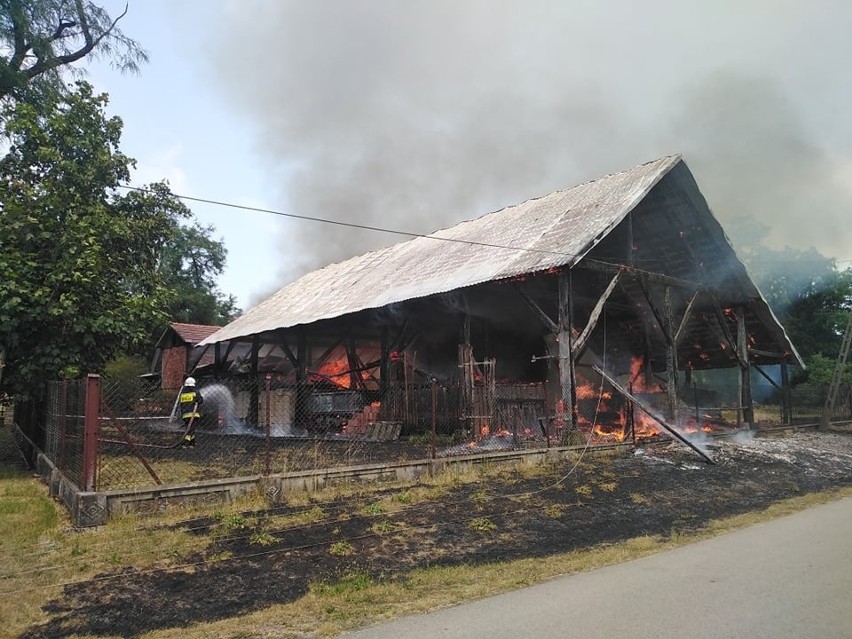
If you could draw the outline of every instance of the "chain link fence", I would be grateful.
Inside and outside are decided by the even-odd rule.
[[[498,383],[486,374],[470,383],[397,383],[374,389],[355,389],[331,383],[298,384],[286,375],[240,375],[225,379],[198,379],[199,419],[183,420],[179,388],[164,389],[141,378],[119,382],[93,379],[50,383],[43,409],[44,450],[57,467],[77,484],[102,491],[177,484],[206,480],[476,454],[491,451],[544,448],[565,443],[604,444],[647,440],[666,436],[658,419],[670,419],[672,401],[658,379],[622,376],[619,381],[639,405],[591,369],[578,370],[576,413],[573,417],[564,410],[558,383]],[[737,401],[738,387],[728,379],[708,389],[695,382],[677,389],[675,425],[687,434],[729,431],[743,425],[743,412]],[[822,412],[826,390],[802,388],[792,390],[794,422],[815,423]],[[782,412],[770,395],[766,403],[756,403],[755,418],[760,424],[782,424]],[[835,419],[852,418],[852,390],[846,388],[835,410]],[[95,393],[94,416],[87,424],[87,398]],[[36,421],[35,407],[24,406],[20,417]],[[183,447],[184,437],[190,429],[195,433],[195,446]],[[577,425],[577,439],[566,438],[571,421]]]

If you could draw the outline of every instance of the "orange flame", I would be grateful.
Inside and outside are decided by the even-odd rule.
[[[345,359],[337,359],[339,360],[326,361],[314,372],[315,382],[317,378],[326,379],[334,383],[343,388],[351,388],[351,379],[349,362]]]

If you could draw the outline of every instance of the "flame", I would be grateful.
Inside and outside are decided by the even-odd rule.
[[[350,367],[348,361],[344,358],[336,360],[328,360],[322,363],[318,369],[311,374],[311,381],[314,382],[321,380],[327,380],[343,388],[351,388],[351,382]]]

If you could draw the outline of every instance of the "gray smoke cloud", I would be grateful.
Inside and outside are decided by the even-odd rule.
[[[843,32],[852,17],[852,3],[838,2],[803,3],[774,0],[706,3],[609,1],[605,2],[361,0],[314,2],[247,1],[223,4],[222,31],[210,35],[210,59],[226,100],[257,127],[257,149],[269,166],[269,178],[280,184],[280,206],[290,212],[423,233],[667,154],[682,152],[717,215],[729,231],[750,215],[768,226],[773,246],[814,247],[839,259],[852,258],[850,240],[835,228],[847,218],[852,192],[852,128],[845,115],[852,88],[845,65],[852,48]],[[308,223],[291,223],[282,228],[281,285],[307,271],[401,239],[395,236]]]

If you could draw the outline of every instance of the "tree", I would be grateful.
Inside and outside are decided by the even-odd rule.
[[[834,260],[821,254],[812,247],[803,251],[789,247],[778,249],[769,248],[764,243],[770,229],[752,217],[745,216],[737,220],[731,227],[737,247],[737,253],[747,265],[750,274],[777,316],[783,322],[791,306],[798,300],[813,293],[826,285],[836,274]]]
[[[167,287],[174,291],[174,298],[168,305],[169,318],[174,321],[200,324],[225,325],[239,313],[234,296],[224,297],[216,288],[216,279],[224,270],[227,251],[223,243],[212,238],[213,228],[209,226],[205,227],[179,225],[163,249],[160,265],[160,272]]]
[[[114,20],[101,6],[89,0],[0,0],[0,41],[3,45],[0,57],[0,99],[9,98],[39,102],[42,98],[63,93],[66,88],[62,75],[63,71],[80,74],[81,70],[71,65],[87,56],[109,59],[114,66],[124,71],[137,71],[139,64],[147,61],[147,54],[136,41],[124,35],[118,26],[119,21],[127,14],[128,7]]]
[[[789,306],[785,324],[794,343],[806,359],[818,353],[835,361],[839,352],[844,332],[847,326],[849,312],[852,307],[852,268],[839,272],[835,271],[829,276],[821,278]]]
[[[159,267],[164,249],[180,222],[191,214],[162,183],[120,196],[117,186],[128,180],[133,161],[118,150],[122,120],[105,116],[106,95],[96,96],[89,85],[79,82],[77,91],[66,95],[50,113],[40,115],[37,107],[22,102],[6,109],[5,132],[10,143],[8,154],[0,160],[0,307],[0,352],[5,352],[4,389],[15,395],[37,392],[43,381],[99,369],[115,354],[149,339],[148,327],[167,318],[165,310],[173,294],[165,284]]]

